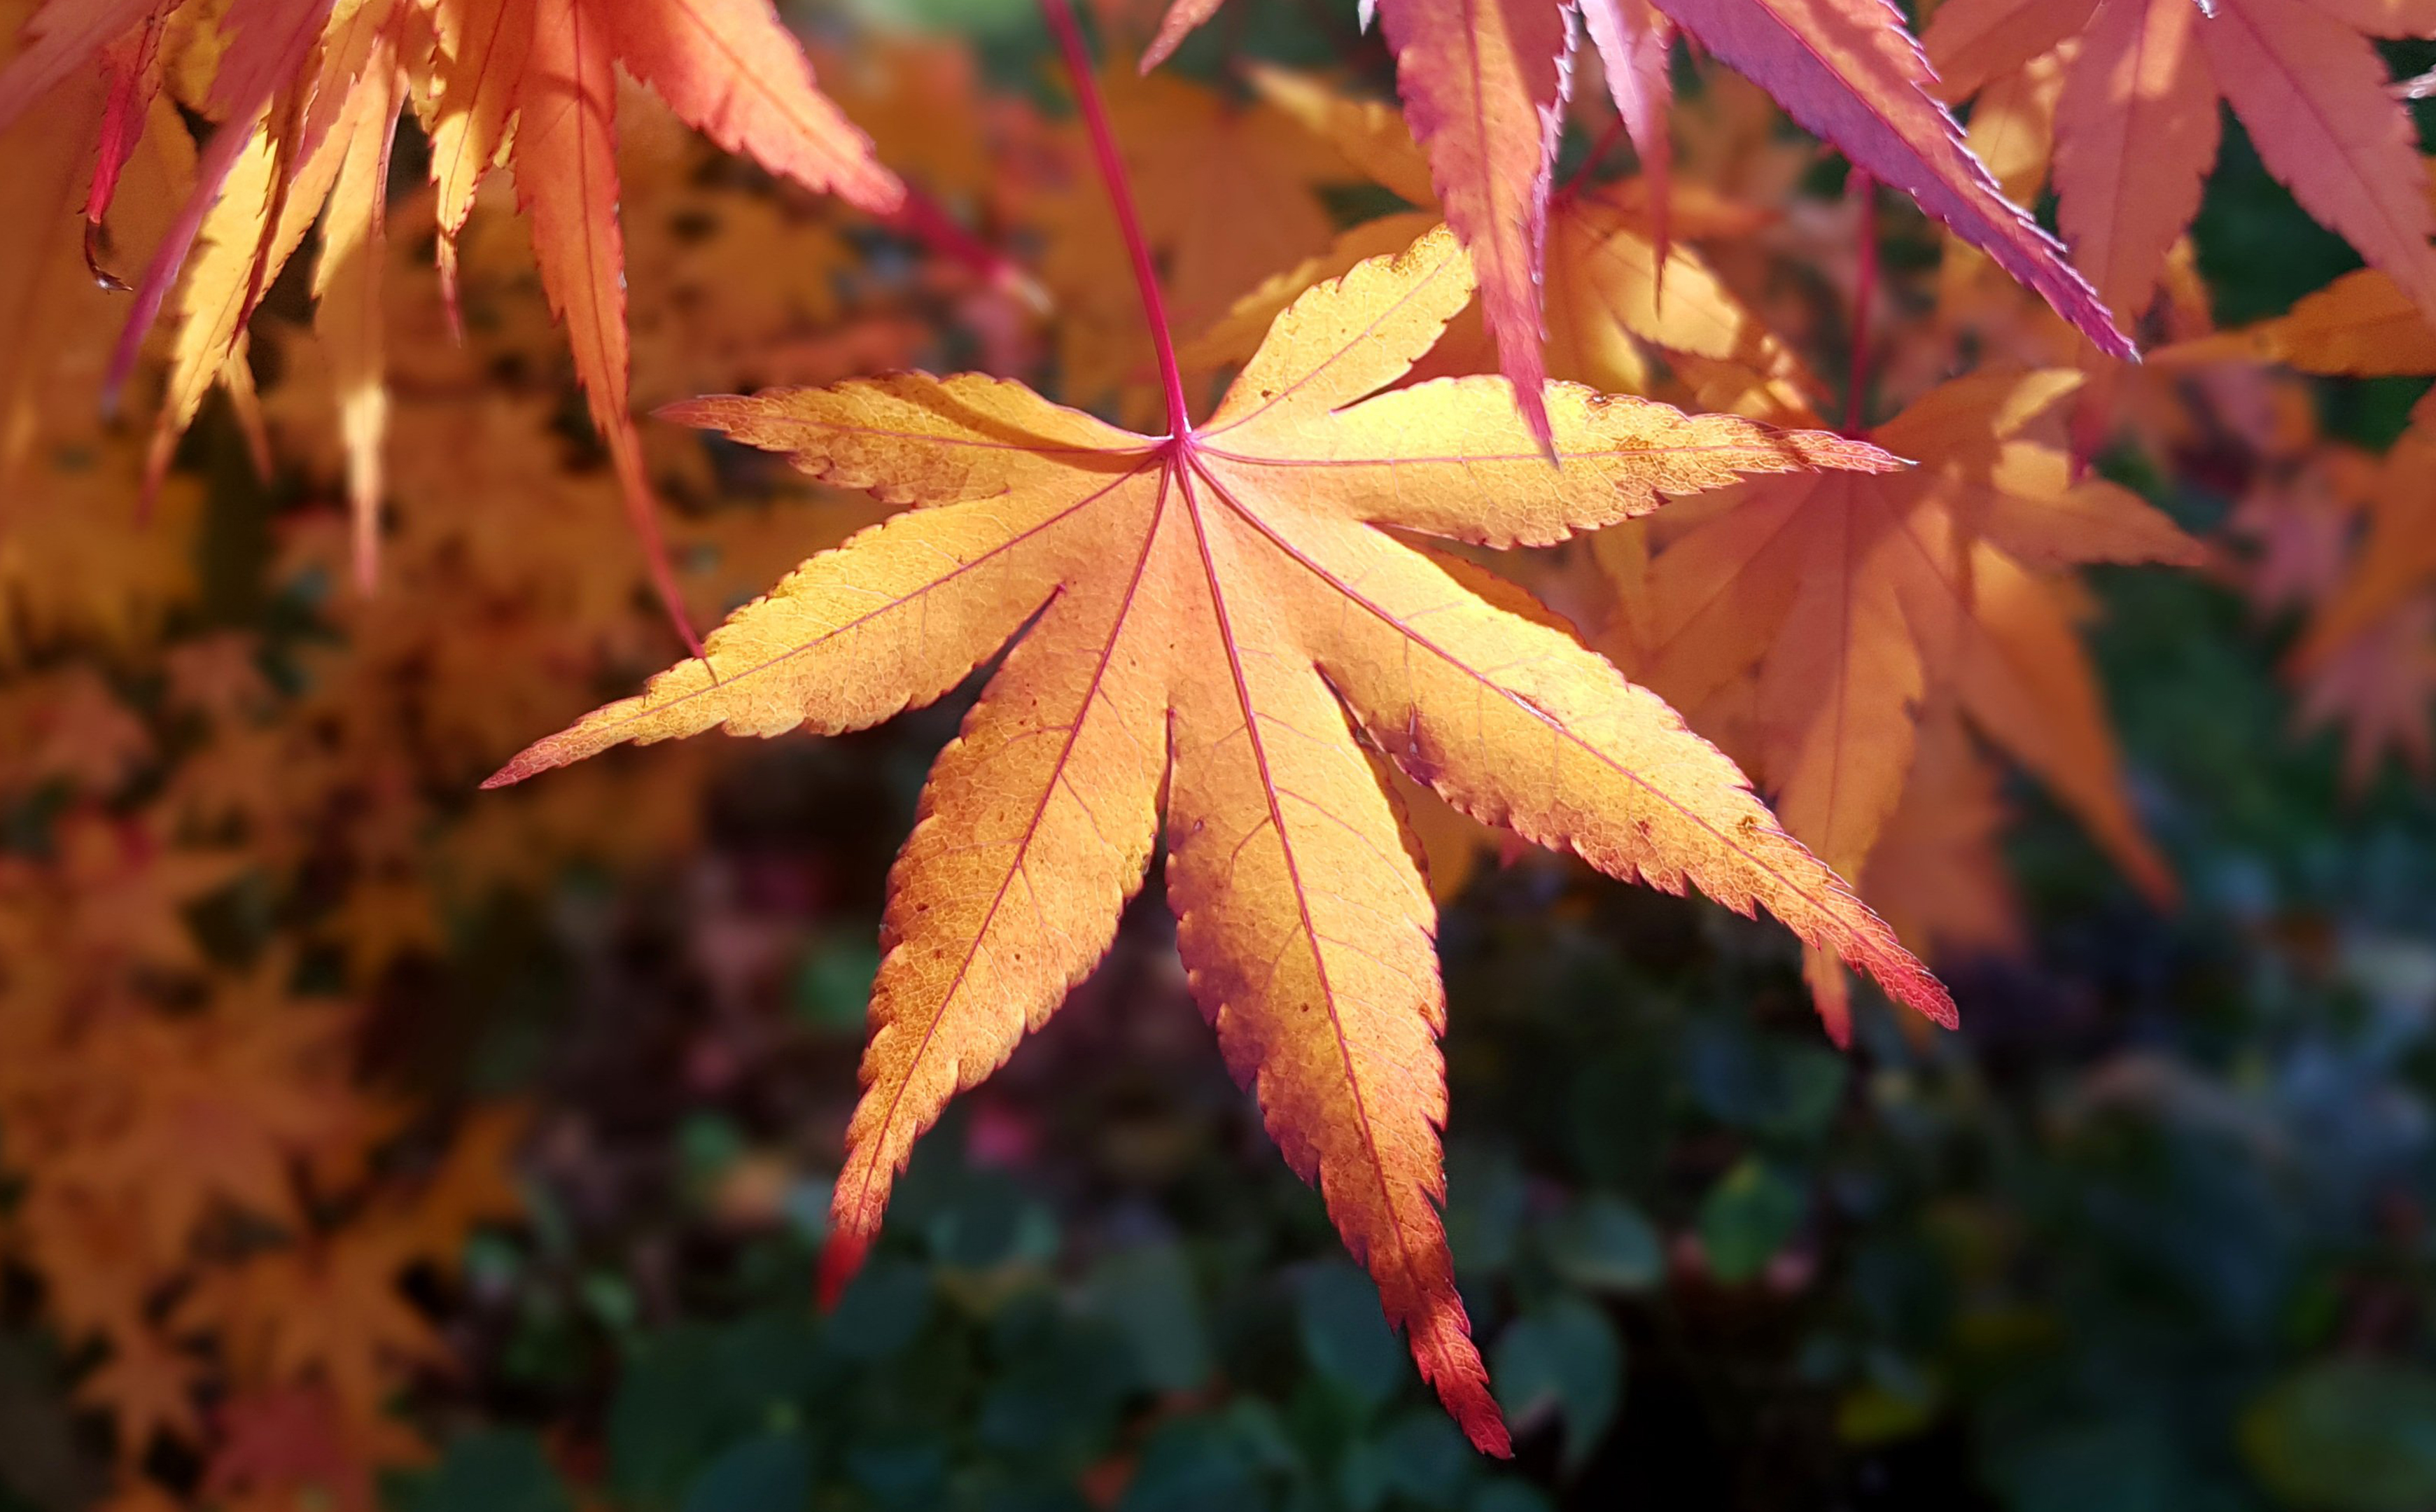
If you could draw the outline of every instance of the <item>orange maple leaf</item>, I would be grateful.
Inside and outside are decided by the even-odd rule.
[[[1937,956],[2017,953],[2024,939],[2016,894],[1998,847],[2010,816],[2001,792],[2002,772],[1976,748],[1957,709],[1949,702],[1922,719],[1913,766],[1902,798],[1873,846],[1862,881],[1868,896],[1901,935],[1937,952]]]
[[[2344,775],[2355,788],[2364,784],[2389,745],[2421,774],[2436,769],[2436,741],[2430,738],[2430,705],[2436,704],[2436,498],[2427,482],[2436,458],[2436,406],[2423,399],[2404,434],[2375,465],[2344,470],[2335,480],[2345,492],[2325,505],[2336,531],[2347,535],[2353,513],[2366,521],[2349,562],[2326,588],[2290,657],[2288,670],[2304,684],[2302,721],[2306,728],[2336,722],[2346,727]]]
[[[2234,361],[2277,362],[2310,374],[2357,376],[2424,375],[2436,373],[2436,315],[2421,289],[2405,275],[2378,265],[2347,273],[2295,302],[2287,314],[2160,349],[2153,358],[2178,368]],[[2436,220],[2436,159],[2419,162],[2415,192],[2402,196],[2390,209],[2398,218]]]
[[[1910,195],[1923,210],[1987,252],[2113,356],[2132,352],[2094,293],[2027,213],[2004,196],[1931,91],[1936,77],[1896,10],[1875,0],[1591,0],[1581,7],[1619,115],[1653,169],[1665,163],[1665,70],[1672,27],[1766,87],[1797,121],[1843,151],[1856,167]],[[1437,202],[1481,267],[1483,313],[1534,435],[1546,443],[1549,426],[1540,410],[1541,282],[1552,177],[1575,42],[1572,5],[1556,0],[1364,0],[1366,21],[1374,11],[1398,62],[1398,86],[1414,136],[1425,147]],[[1174,0],[1144,65],[1156,64],[1218,9],[1220,0]]]
[[[2337,648],[2419,593],[2436,585],[2436,493],[2429,488],[2430,467],[2436,465],[2436,404],[2424,399],[2414,409],[2412,422],[2370,479],[2366,498],[2367,530],[2347,580],[2328,596],[2292,656],[2296,666],[2306,669],[2319,663]]]
[[[200,1435],[201,1425],[195,1409],[195,1391],[204,1371],[197,1358],[149,1328],[133,1328],[113,1335],[110,1356],[77,1383],[76,1399],[113,1413],[125,1459],[138,1461],[159,1434],[191,1443]]]
[[[1165,826],[1168,885],[1192,988],[1293,1167],[1319,1184],[1347,1243],[1368,1264],[1427,1377],[1484,1449],[1505,1444],[1454,1286],[1438,1218],[1442,992],[1431,943],[1436,913],[1373,753],[1469,813],[1615,874],[1777,913],[1805,940],[1869,971],[1903,1000],[1950,1021],[1945,992],[1829,870],[1781,831],[1734,767],[1662,703],[1560,632],[1504,610],[1388,529],[1499,547],[1550,543],[1750,474],[1894,466],[1872,446],[1550,384],[1543,396],[1561,466],[1545,462],[1501,377],[1445,380],[1385,392],[1473,295],[1470,262],[1444,229],[1297,300],[1206,423],[1191,426],[1168,359],[1174,436],[1134,435],[990,377],[910,375],[677,406],[677,416],[791,457],[812,475],[919,506],[809,562],[646,689],[528,749],[491,781],[507,784],[616,745],[724,727],[739,735],[860,728],[944,695],[1012,638],[1017,642],[932,775],[893,883],[861,1100],[834,1201],[833,1281],[875,1235],[894,1174],[950,1094],[985,1077],[1099,961]]]
[[[1772,418],[1803,409],[1802,392],[1816,388],[1795,356],[1729,288],[1698,252],[1668,236],[1747,233],[1766,217],[1696,188],[1674,187],[1647,175],[1615,183],[1567,185],[1548,201],[1544,285],[1548,374],[1608,391],[1659,393],[1647,347],[1663,352],[1679,387],[1708,407]],[[1366,176],[1425,209],[1390,215],[1344,232],[1327,252],[1277,273],[1244,295],[1180,354],[1189,367],[1238,365],[1255,349],[1277,315],[1300,292],[1373,256],[1402,248],[1441,217],[1427,161],[1395,112],[1379,102],[1342,96],[1313,77],[1262,67],[1249,76],[1260,95],[1330,144]],[[1476,306],[1460,315],[1437,348],[1418,365],[1414,378],[1481,371],[1496,363],[1496,348]]]
[[[2199,561],[2199,547],[2134,495],[2099,479],[2073,484],[2064,452],[2022,432],[2082,381],[2075,372],[1975,375],[1932,391],[1870,438],[1923,466],[1887,478],[1831,475],[1758,480],[1706,507],[1714,512],[1663,546],[1643,582],[1627,582],[1618,657],[1747,758],[1766,783],[1789,829],[1844,876],[1861,876],[1906,790],[1922,710],[1940,696],[1955,698],[1978,725],[2056,791],[2152,897],[2169,897],[2173,883],[2129,808],[2092,669],[2073,633],[2069,604],[2030,568],[2095,561]],[[1841,977],[1814,953],[1812,977],[1821,1013],[1839,1040],[1849,1032]]]
[[[395,1387],[394,1365],[445,1366],[450,1359],[438,1335],[397,1286],[411,1259],[399,1232],[375,1225],[348,1227],[329,1237],[256,1254],[237,1267],[208,1272],[175,1311],[181,1331],[209,1331],[220,1337],[238,1379],[251,1384],[288,1386],[319,1382],[351,1426],[370,1429],[381,1424],[385,1398]]]
[[[338,1058],[353,1018],[342,1013],[306,1011],[283,999],[269,969],[225,992],[212,1012],[186,1020],[136,1016],[108,1025],[98,1057],[117,1088],[78,1147],[50,1161],[48,1174],[108,1194],[144,1217],[154,1254],[179,1254],[216,1205],[225,1204],[271,1222],[294,1222],[301,1216],[293,1173],[297,1161],[361,1141],[366,1120]]]
[[[444,281],[453,274],[454,246],[484,173],[502,160],[513,169],[551,308],[566,322],[576,368],[665,603],[680,625],[685,614],[657,533],[652,491],[628,406],[628,348],[615,155],[617,64],[623,66],[711,139],[806,185],[879,213],[898,206],[903,188],[872,156],[869,143],[817,89],[801,47],[763,0],[231,0],[213,38],[206,113],[221,124],[200,155],[192,190],[149,258],[112,368],[113,392],[163,304],[179,292],[179,336],[151,470],[155,481],[212,382],[245,383],[241,336],[263,292],[328,203],[323,266],[315,278],[323,331],[334,350],[357,518],[368,523],[380,493],[379,265],[389,139],[409,96],[428,107]],[[0,77],[0,130],[94,66],[110,67],[113,45],[201,9],[200,0],[48,0]],[[114,90],[102,134],[141,120],[163,78],[155,67],[124,104]],[[359,531],[359,567],[369,572],[370,529]]]
[[[2436,8],[2422,0],[2225,0],[2205,9],[2183,0],[1953,0],[1937,10],[1923,40],[1948,99],[1961,99],[2027,67],[2068,40],[2078,44],[2064,63],[2053,111],[2058,220],[2079,267],[2121,319],[2135,320],[2150,303],[2170,249],[2191,223],[2218,145],[2220,99],[2243,121],[2265,166],[2319,221],[2344,236],[2421,310],[2436,317],[2436,209],[2430,209],[2408,109],[2387,90],[2389,73],[2371,38],[2436,37]]]

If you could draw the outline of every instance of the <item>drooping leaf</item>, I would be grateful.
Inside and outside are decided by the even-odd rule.
[[[553,307],[567,317],[576,370],[618,471],[663,602],[683,622],[627,405],[627,354],[613,140],[619,63],[714,141],[799,182],[879,214],[896,207],[903,189],[815,84],[801,47],[762,0],[436,0],[427,9],[397,0],[230,0],[218,27],[195,28],[226,43],[195,61],[210,77],[208,109],[219,127],[204,148],[192,193],[146,264],[112,367],[111,391],[123,383],[157,314],[176,292],[181,315],[170,391],[155,444],[155,476],[213,381],[246,382],[237,352],[256,303],[320,213],[339,176],[339,141],[387,140],[388,124],[362,119],[369,111],[393,117],[409,96],[429,102],[443,285],[454,291],[455,244],[482,175],[503,159],[515,165]],[[123,0],[51,0],[36,19],[31,43],[0,70],[0,129],[86,66],[120,67],[117,50],[150,45],[153,29],[201,10],[207,0],[131,7]],[[377,478],[379,402],[357,377],[345,414],[360,513]],[[340,292],[358,306],[341,327],[368,332],[378,287],[345,282]],[[122,111],[111,114],[101,167],[107,176],[128,149]],[[363,223],[364,196],[353,190],[332,226],[349,236]],[[395,56],[395,66],[369,67],[376,47]],[[378,355],[359,339],[348,345],[357,359]]]
[[[1586,0],[1581,9],[1585,28],[1600,55],[1609,90],[1620,120],[1640,159],[1643,178],[1649,186],[1655,240],[1662,268],[1671,240],[1666,216],[1672,155],[1669,116],[1673,97],[1670,69],[1674,27],[1647,0]]]
[[[1569,78],[1567,61],[1574,42],[1571,11],[1543,0],[1379,0],[1382,25],[1398,60],[1398,81],[1414,138],[1427,150],[1437,200],[1479,271],[1482,311],[1528,426],[1538,438],[1552,434],[1540,394],[1546,374],[1539,282],[1544,256],[1547,205]]]
[[[1478,1445],[1505,1445],[1453,1283],[1438,1216],[1443,996],[1430,942],[1436,913],[1372,752],[1468,813],[1623,876],[1770,912],[1935,1018],[1951,1020],[1944,992],[1818,860],[1781,832],[1730,761],[1562,632],[1499,608],[1382,527],[1494,547],[1553,542],[1748,474],[1890,466],[1873,447],[1553,385],[1544,393],[1561,466],[1549,468],[1499,378],[1449,380],[1384,392],[1472,295],[1469,261],[1446,231],[1306,294],[1282,317],[1209,422],[1168,439],[1126,433],[1000,381],[911,375],[681,406],[677,415],[792,458],[814,476],[918,506],[806,565],[646,689],[526,750],[492,781],[511,783],[619,744],[724,727],[738,735],[860,728],[941,696],[1022,632],[933,773],[892,884],[864,1083],[833,1206],[832,1278],[847,1272],[876,1231],[894,1175],[949,1095],[984,1078],[1097,963],[1165,825],[1169,891],[1191,986],[1293,1167],[1318,1185],[1422,1368]]]
[[[1959,129],[1929,92],[1934,76],[1917,43],[1886,0],[1665,0],[1662,6],[1692,37],[1770,91],[1797,121],[1843,151],[1856,166],[1912,197],[1922,208],[2035,291],[2106,355],[2124,357],[2133,351],[2104,305],[2027,212],[2006,199],[1962,140]]]
[[[2168,896],[2171,881],[2130,814],[2091,670],[2050,588],[2025,569],[2090,561],[2199,561],[2198,547],[2133,495],[2104,481],[2072,482],[2067,456],[2024,430],[2079,383],[2078,374],[1974,375],[1932,391],[1870,438],[1922,466],[1887,477],[1832,474],[1756,480],[1734,491],[1730,506],[1662,546],[1644,577],[1617,586],[1639,600],[1610,644],[1632,672],[1723,736],[1730,707],[1740,751],[1768,789],[1788,829],[1844,875],[1862,875],[1907,790],[1923,712],[1958,698],[1982,729],[2049,784],[2152,896]],[[1832,1034],[1848,1033],[1841,975],[1815,955],[1811,979]]]
[[[1661,201],[1662,185],[1646,178],[1570,188],[1549,203],[1542,287],[1549,332],[1544,367],[1551,375],[1608,391],[1659,392],[1647,349],[1662,352],[1680,391],[1667,397],[1697,398],[1704,407],[1770,418],[1804,410],[1803,392],[1815,386],[1798,360],[1734,295],[1696,249],[1666,241],[1661,228],[1672,223],[1688,235],[1722,235],[1756,224],[1757,215],[1712,197],[1674,190],[1672,206]],[[1259,91],[1384,186],[1432,205],[1425,159],[1392,114],[1377,104],[1340,96],[1308,77],[1266,68],[1253,75]],[[1327,252],[1278,273],[1248,293],[1183,351],[1189,365],[1240,364],[1255,349],[1276,316],[1305,289],[1414,238],[1432,222],[1428,210],[1386,217],[1345,231]],[[1471,374],[1498,364],[1502,353],[1479,311],[1466,310],[1415,375]]]
[[[2155,291],[2167,253],[2198,211],[2201,182],[2216,155],[2219,100],[2240,117],[2266,167],[2321,222],[2345,237],[2421,310],[2436,317],[2436,212],[2428,204],[2409,113],[2387,90],[2388,73],[2370,38],[2436,35],[2436,11],[2418,4],[2350,4],[2340,0],[2230,0],[2203,9],[2171,0],[1960,0],[1939,10],[1924,38],[1949,99],[1961,99],[2027,67],[2068,40],[2078,43],[2063,63],[2063,97],[2055,116],[2058,214],[2078,265],[2123,320],[2137,319]]]
[[[2093,63],[2067,65],[2056,109],[2054,170],[2059,195],[2059,220],[2079,266],[2112,306],[2131,318],[2147,306],[2169,249],[2199,209],[2201,186],[2218,148],[2218,114],[2198,34],[2206,21],[2192,4],[2114,4],[2100,7],[2083,44]]]
[[[2037,292],[2109,356],[2129,356],[2133,350],[2096,294],[2030,216],[2002,193],[1931,89],[1935,78],[1919,44],[1886,0],[1654,0],[1656,9],[1709,51],[1765,86],[1797,121],[1844,152],[1857,167],[1909,195],[1926,211]],[[1486,319],[1534,435],[1547,439],[1535,394],[1545,370],[1540,351],[1540,294],[1552,165],[1575,40],[1572,6],[1560,0],[1376,0],[1413,134],[1427,149],[1436,194],[1451,224],[1480,265]],[[1656,114],[1663,47],[1656,24],[1618,0],[1599,0],[1591,19],[1622,110],[1646,162],[1664,168]],[[1176,0],[1144,66],[1156,65],[1189,29],[1217,9],[1211,0]]]
[[[316,324],[331,356],[356,544],[355,564],[357,583],[368,590],[375,581],[388,401],[383,356],[382,269],[386,261],[386,207],[392,143],[397,119],[398,75],[392,46],[377,45],[366,65],[367,81],[344,135],[326,213],[321,260],[315,270]]]

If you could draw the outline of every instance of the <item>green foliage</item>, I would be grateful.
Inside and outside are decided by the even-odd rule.
[[[1536,862],[1485,875],[1445,921],[1452,1004],[1449,1225],[1464,1288],[1522,1447],[1511,1468],[1477,1460],[1433,1406],[1309,1192],[1270,1164],[1245,1100],[1202,1057],[1204,1031],[1159,965],[1169,946],[1157,898],[1134,910],[1105,978],[921,1146],[879,1249],[831,1316],[807,1306],[822,1192],[789,1192],[770,1224],[689,1259],[671,1291],[639,1259],[720,1233],[712,1192],[763,1152],[800,1144],[803,1087],[835,1086],[853,1039],[825,1001],[850,998],[871,960],[851,919],[814,933],[790,975],[792,1051],[618,1138],[678,1151],[679,1211],[636,1233],[546,1225],[491,1261],[513,1301],[501,1349],[540,1402],[564,1402],[607,1378],[608,1489],[633,1507],[1079,1508],[1105,1495],[1122,1512],[1262,1507],[1532,1512],[1558,1506],[1802,1504],[1823,1484],[1864,1506],[1938,1504],[2062,1512],[2198,1508],[2404,1512],[2436,1488],[2436,1399],[2418,1213],[2433,1195],[2428,995],[2436,981],[2436,811],[2399,783],[2345,801],[2327,748],[2288,739],[2262,643],[2213,587],[2132,574],[2109,580],[2101,650],[2134,764],[2192,899],[2172,918],[2137,906],[2065,820],[2035,806],[2014,853],[2041,945],[2026,962],[1965,965],[1963,1036],[1916,1040],[1869,1008],[1852,1059],[1822,1047],[1783,943],[1740,921]],[[872,772],[917,771],[952,712],[922,730],[863,739],[852,763],[780,749],[738,790],[790,795],[739,830],[777,850],[829,791],[869,792]],[[542,1507],[531,1440],[477,1436],[456,1446],[430,1480],[464,1506]],[[637,1317],[584,1301],[580,1277],[624,1277]],[[908,817],[858,799],[878,834]]]

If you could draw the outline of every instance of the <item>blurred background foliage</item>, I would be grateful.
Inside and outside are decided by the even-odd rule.
[[[808,1316],[804,1298],[872,960],[876,870],[754,997],[754,1051],[723,1051],[670,965],[723,908],[794,917],[782,879],[824,856],[885,851],[942,725],[758,758],[728,792],[711,871],[721,903],[600,899],[511,952],[616,958],[614,1008],[591,992],[531,1038],[543,1085],[585,1067],[565,1115],[578,1173],[536,1183],[532,1226],[479,1242],[476,1418],[407,1503],[425,1509],[566,1504],[539,1438],[502,1429],[595,1414],[601,1488],[632,1506],[1310,1507],[1978,1506],[2066,1511],[2283,1506],[2404,1512],[2436,1503],[2436,1374],[2428,1370],[2429,1020],[2436,997],[2436,805],[2398,780],[2346,801],[2329,740],[2296,744],[2259,635],[2217,588],[2128,574],[2108,582],[2102,647],[2128,744],[2191,897],[2170,919],[2141,906],[2060,816],[2033,811],[2012,846],[2036,944],[2025,961],[1953,968],[1965,1030],[1924,1043],[1869,1015],[1851,1058],[1825,1047],[1785,943],[1765,928],[1534,858],[1480,878],[1449,910],[1450,1236],[1521,1451],[1513,1468],[1477,1460],[1422,1390],[1310,1193],[1279,1166],[1179,988],[1159,900],[1136,905],[1110,966],[924,1144],[873,1264],[829,1319]]]
[[[1852,1055],[1827,1046],[1782,933],[1535,854],[1478,868],[1440,927],[1451,999],[1448,1223],[1466,1295],[1519,1444],[1510,1466],[1477,1459],[1424,1391],[1312,1193],[1283,1169],[1185,994],[1155,878],[1101,972],[921,1145],[869,1265],[829,1316],[810,1308],[811,1273],[854,1078],[886,866],[961,699],[846,739],[613,755],[577,798],[471,796],[483,764],[660,659],[647,604],[484,558],[480,520],[443,508],[464,425],[415,419],[470,384],[523,395],[507,429],[562,468],[601,554],[625,549],[528,281],[486,275],[469,252],[470,354],[403,384],[403,499],[388,599],[346,605],[323,455],[257,482],[235,410],[217,404],[181,455],[195,529],[150,538],[192,570],[142,649],[60,636],[29,660],[45,679],[95,666],[140,726],[122,778],[11,767],[0,840],[41,902],[78,815],[146,816],[204,751],[162,649],[235,642],[270,706],[328,721],[326,750],[398,756],[417,881],[404,904],[348,828],[387,808],[351,789],[297,818],[300,844],[187,886],[165,907],[224,970],[290,948],[302,986],[359,1000],[360,1079],[395,1108],[364,1141],[435,1160],[464,1108],[511,1109],[518,1133],[505,1197],[452,1208],[448,1254],[395,1261],[400,1295],[433,1346],[387,1348],[382,1407],[416,1435],[365,1485],[293,1463],[208,1461],[175,1432],[130,1443],[92,1401],[94,1350],[58,1317],[61,1268],[18,1255],[0,1345],[0,1509],[86,1505],[133,1458],[147,1491],[415,1512],[798,1512],[818,1509],[1540,1512],[1559,1507],[2010,1508],[2010,1512],[2419,1512],[2435,1505],[2436,792],[2392,761],[2347,786],[2336,734],[2299,735],[2275,667],[2294,625],[2250,609],[2227,575],[2099,568],[2093,638],[2138,808],[2184,884],[2178,911],[2153,911],[2036,790],[2012,782],[2006,852],[2026,929],[2018,957],[1943,960],[1964,1029],[1925,1036],[1865,1001]],[[728,452],[664,435],[695,589],[725,604],[866,514]],[[2236,144],[2211,184],[2197,244],[2222,322],[2272,313],[2352,265]],[[636,274],[639,391],[739,383],[773,365],[707,350],[698,322],[654,373],[652,287],[687,271],[688,216],[732,216],[769,186],[669,148],[666,216],[628,171],[638,265],[668,222],[668,266]],[[1024,0],[866,0],[864,24],[953,29],[1008,94],[1043,95],[1043,45]],[[1360,45],[1342,17],[1241,1],[1185,52],[1186,70],[1218,78],[1230,50],[1317,63]],[[2240,458],[2198,442],[2185,455],[2106,460],[2194,532],[2216,535],[2248,481]],[[820,378],[879,352],[961,364],[995,351],[914,278],[914,338],[856,324],[851,352],[791,351],[784,371]],[[2320,380],[2306,391],[2327,432],[2373,448],[2392,442],[2424,380]],[[336,1243],[369,1206],[324,1181],[294,1222]],[[790,212],[795,231],[884,269],[902,245]],[[532,681],[480,722],[458,719],[517,657]],[[506,617],[454,666],[435,652],[478,610]],[[1905,219],[1889,263],[1933,269],[1937,242]],[[276,425],[282,363],[312,360],[272,339],[256,355]],[[233,1402],[281,1373],[214,1357]],[[21,1125],[0,1146],[24,1177]]]

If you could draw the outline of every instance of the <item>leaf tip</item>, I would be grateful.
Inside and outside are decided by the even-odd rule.
[[[725,394],[688,397],[669,402],[651,410],[652,418],[699,429],[732,430],[731,414],[734,408],[750,402],[746,396]]]
[[[1857,948],[1848,943],[1835,952],[1845,964],[1866,972],[1894,1002],[1918,1013],[1940,1027],[1950,1031],[1959,1029],[1958,1012],[1949,990],[1920,959],[1904,947],[1874,914],[1868,915],[1874,928],[1865,930]],[[1818,991],[1821,977],[1833,971],[1836,987],[1841,989],[1841,973],[1834,960],[1822,958],[1817,965],[1826,969],[1818,972],[1806,962],[1804,971],[1838,1047],[1847,1048],[1850,1022],[1839,1032],[1828,1000],[1834,994]]]
[[[1458,1416],[1459,1426],[1475,1450],[1484,1455],[1500,1459],[1512,1459],[1513,1451],[1509,1433],[1501,1414],[1485,1394],[1478,1408],[1461,1413]]]
[[[1832,449],[1825,460],[1839,470],[1870,475],[1888,475],[1913,469],[1919,465],[1916,460],[1892,453],[1862,437],[1835,437]]]
[[[2085,308],[2075,311],[2073,322],[2100,353],[2115,360],[2136,364],[2142,360],[2138,347],[2115,321],[2111,312],[2091,294]]]
[[[1543,459],[1553,467],[1560,466],[1544,393],[1544,383],[1515,383],[1513,387],[1516,405]]]
[[[1915,961],[1904,981],[1897,982],[1881,976],[1878,980],[1899,1002],[1915,1010],[1942,1029],[1955,1031],[1959,1029],[1958,1011],[1948,990],[1927,968]]]
[[[824,1245],[818,1263],[817,1283],[817,1305],[825,1314],[834,1310],[846,1287],[861,1269],[870,1245],[870,1236],[861,1231],[840,1228],[833,1231]]]
[[[540,746],[529,748],[482,781],[478,791],[487,791],[516,785],[551,764],[537,757]]]

